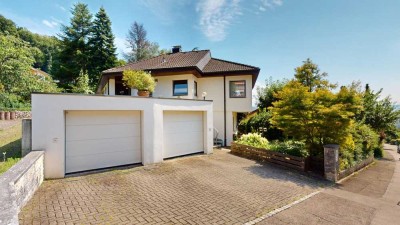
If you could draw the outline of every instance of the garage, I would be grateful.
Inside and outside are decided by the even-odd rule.
[[[197,153],[204,152],[204,140],[203,117],[203,112],[197,111],[164,111],[163,128],[163,132],[164,136],[163,141],[163,157],[168,158],[185,155]]]
[[[133,164],[142,162],[141,147],[141,122],[140,111],[113,111],[66,111],[65,123],[66,135],[66,173],[70,173],[123,165]]]

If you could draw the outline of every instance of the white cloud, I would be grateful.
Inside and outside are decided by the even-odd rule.
[[[58,23],[54,21],[42,20],[42,23],[50,28],[54,28],[58,26]]]
[[[227,34],[227,29],[233,22],[236,17],[242,14],[240,6],[239,7],[240,0],[208,0],[201,2],[197,5],[196,12],[200,13],[200,17],[199,24],[202,31],[207,38],[212,41],[221,41],[225,39]]]
[[[260,4],[259,9],[261,11],[265,11],[269,8],[270,9],[272,9],[276,7],[284,5],[283,4],[283,0],[260,0]]]
[[[56,4],[56,7],[65,12],[68,10],[64,7],[58,4]]]

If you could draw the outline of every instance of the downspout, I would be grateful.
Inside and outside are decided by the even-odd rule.
[[[226,130],[227,132],[226,125],[226,75],[223,76],[224,80],[223,78],[224,82],[223,81],[224,85],[224,89],[223,87],[224,93],[224,146],[227,146],[227,141]]]

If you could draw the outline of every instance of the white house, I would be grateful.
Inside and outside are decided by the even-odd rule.
[[[256,67],[214,58],[212,58],[209,50],[182,52],[180,46],[175,46],[170,54],[162,55],[123,66],[109,69],[104,71],[97,90],[97,94],[112,95],[127,95],[136,96],[136,90],[129,89],[122,84],[122,74],[124,70],[140,70],[149,71],[155,79],[157,84],[154,92],[151,97],[191,99],[200,99],[213,100],[213,126],[219,133],[218,138],[223,139],[224,145],[228,145],[232,142],[234,133],[237,132],[238,114],[252,111],[252,90],[256,82],[260,69]],[[202,95],[206,92],[206,96]]]

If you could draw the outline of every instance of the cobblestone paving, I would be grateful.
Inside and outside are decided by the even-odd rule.
[[[19,214],[20,224],[192,224],[242,224],[319,189],[322,182],[291,171],[266,164],[261,164],[229,154],[227,150],[215,150],[213,155],[200,155],[170,160],[160,164],[106,172],[57,180],[46,180]]]

